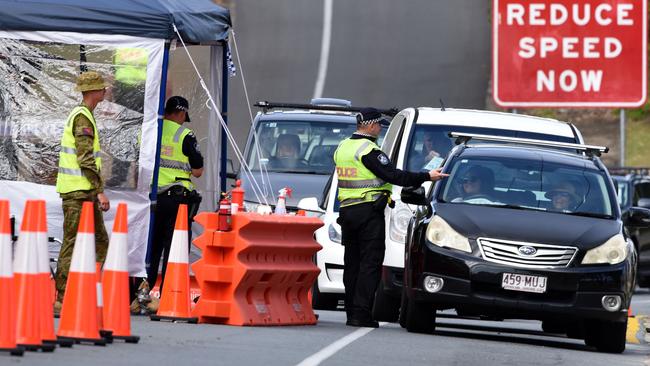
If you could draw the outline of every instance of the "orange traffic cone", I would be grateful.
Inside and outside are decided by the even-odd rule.
[[[24,351],[16,345],[16,313],[14,291],[14,286],[12,264],[12,245],[11,230],[9,212],[9,201],[5,200],[0,200],[0,351],[7,351],[14,355],[22,356]]]
[[[68,339],[78,342],[90,342],[94,344],[104,346],[107,341],[100,337],[99,328],[97,322],[97,285],[95,263],[95,250],[93,202],[84,202],[82,209],[79,227],[76,237],[60,318],[59,327],[57,335],[59,339]]]
[[[102,278],[103,288],[103,297],[105,301],[103,309],[104,329],[111,331],[114,339],[122,339],[129,343],[138,343],[140,337],[131,335],[130,318],[129,288],[128,259],[128,248],[127,235],[128,231],[127,218],[127,205],[123,203],[118,204],[113,230],[110,241]]]
[[[107,343],[113,343],[113,336],[112,331],[105,329],[103,320],[104,298],[102,286],[102,265],[100,262],[96,262],[96,276],[97,284],[96,282],[97,298],[97,322],[99,330],[100,336],[105,339]]]
[[[50,352],[55,349],[55,345],[42,343],[42,326],[47,321],[40,318],[44,316],[42,289],[42,277],[39,273],[39,237],[46,236],[47,232],[44,209],[45,205],[44,201],[28,200],[25,206],[21,230],[16,247],[14,262],[15,274],[15,282],[17,297],[16,343],[27,350],[34,351],[40,349],[45,352]],[[52,302],[48,305],[52,308]]]
[[[170,249],[169,257],[164,280],[163,290],[161,294],[160,305],[156,315],[150,315],[151,320],[163,320],[186,321],[190,323],[197,323],[199,318],[191,317],[189,282],[188,243],[189,239],[188,234],[188,213],[186,204],[180,204],[178,211]]]
[[[38,226],[38,231],[32,234],[37,243],[38,257],[38,271],[39,291],[38,291],[40,310],[40,325],[41,339],[44,344],[59,344],[64,347],[72,347],[73,342],[67,341],[58,341],[54,331],[54,319],[53,310],[54,298],[52,289],[51,272],[49,262],[49,257],[47,233],[46,210],[46,204],[44,200],[40,200],[35,202]]]

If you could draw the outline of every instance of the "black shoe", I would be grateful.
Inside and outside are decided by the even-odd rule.
[[[346,321],[346,325],[348,326],[359,327],[379,328],[379,324],[377,321],[373,320],[366,320],[350,319]]]

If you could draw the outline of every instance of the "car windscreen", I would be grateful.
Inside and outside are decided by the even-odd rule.
[[[417,124],[416,127],[410,137],[406,159],[407,164],[406,169],[410,171],[430,170],[437,167],[447,155],[454,145],[454,139],[449,137],[449,132],[458,132],[522,138],[559,142],[577,143],[575,139],[570,137],[510,130],[463,126]]]
[[[257,145],[253,139],[246,161],[253,170],[259,170],[261,161],[269,172],[283,172],[321,174],[331,174],[334,168],[333,155],[340,141],[349,136],[355,131],[356,124],[352,123],[344,123],[317,121],[260,121],[255,128],[260,141]],[[260,151],[259,157],[257,149],[259,145]]]
[[[448,169],[450,176],[442,182],[437,198],[439,202],[467,205],[478,205],[528,210],[546,211],[571,215],[605,218],[613,218],[614,212],[610,198],[606,175],[598,170],[585,168],[580,166],[547,162],[540,160],[497,157],[465,157],[461,155],[450,162]]]
[[[259,145],[255,144],[254,137],[247,157],[247,161],[252,170],[260,170],[260,160],[269,172],[300,173],[311,174],[331,174],[335,167],[333,156],[338,144],[344,139],[351,136],[356,129],[356,123],[347,123],[324,121],[303,121],[290,120],[286,121],[260,121],[255,128],[260,141]],[[380,144],[386,129],[383,129],[376,144]],[[258,157],[258,145],[261,151]]]

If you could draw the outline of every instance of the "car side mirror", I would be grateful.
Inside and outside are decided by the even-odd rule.
[[[646,228],[650,227],[650,209],[645,208],[641,207],[631,207],[629,213],[629,215],[626,221],[626,225],[633,227],[642,228]]]
[[[640,198],[636,206],[643,208],[650,209],[650,198]]]
[[[324,210],[323,209],[319,207],[318,199],[315,197],[308,197],[301,199],[298,203],[298,209],[303,210],[314,213],[323,214]]]
[[[401,192],[401,201],[408,204],[412,204],[420,206],[428,205],[429,203],[426,198],[425,191],[424,187],[420,186],[421,187],[415,187],[403,188]]]

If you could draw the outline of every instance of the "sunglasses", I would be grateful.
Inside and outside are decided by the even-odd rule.
[[[466,177],[461,179],[461,183],[463,184],[470,183],[474,183],[479,181],[480,180],[479,177],[475,176],[469,176],[471,177]]]
[[[571,198],[571,195],[569,193],[565,192],[554,192],[552,195],[553,198]]]

